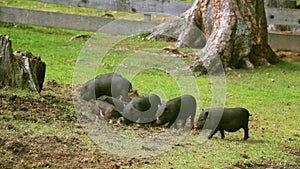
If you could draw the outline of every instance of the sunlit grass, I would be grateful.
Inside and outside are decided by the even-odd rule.
[[[0,0],[0,5],[11,7],[23,8],[27,9],[43,11],[57,12],[75,14],[85,15],[94,16],[101,16],[107,13],[113,14],[116,17],[123,17],[127,15],[129,15],[129,13],[124,12],[120,12],[91,8],[76,7],[72,6],[55,4],[39,2],[34,0]]]

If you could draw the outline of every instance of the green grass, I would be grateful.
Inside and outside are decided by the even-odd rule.
[[[32,52],[36,56],[40,56],[45,63],[47,67],[46,71],[46,81],[55,80],[61,83],[67,83],[71,84],[73,68],[75,64],[74,60],[78,57],[79,53],[85,42],[80,40],[78,41],[69,41],[71,37],[75,36],[77,34],[92,34],[87,32],[65,30],[59,29],[53,29],[41,27],[31,26],[27,26],[15,24],[0,23],[1,25],[1,34],[8,34],[13,43],[12,48],[23,52],[28,51]]]
[[[283,61],[275,65],[259,67],[255,71],[237,70],[230,71],[226,76],[226,107],[245,107],[251,112],[250,131],[250,139],[242,142],[243,130],[233,133],[225,133],[225,140],[220,140],[220,133],[216,134],[212,140],[201,144],[199,134],[187,136],[183,142],[169,151],[158,156],[151,158],[151,163],[138,166],[138,168],[196,168],[202,165],[207,165],[211,168],[230,168],[237,163],[246,163],[251,164],[262,163],[295,164],[297,157],[290,152],[290,148],[299,151],[300,143],[299,130],[300,116],[299,112],[300,80],[299,76],[300,68],[300,62]],[[90,32],[86,32],[13,24],[0,23],[0,34],[8,34],[13,42],[13,50],[30,51],[35,55],[40,56],[47,65],[46,77],[45,81],[55,80],[61,84],[71,84],[75,65],[74,60],[80,56],[80,52],[84,47],[87,41],[79,40],[70,42],[69,39],[76,34],[93,34]],[[128,56],[137,54],[133,50],[152,51],[163,53],[162,48],[173,45],[173,43],[143,40],[136,37],[129,37],[116,44],[105,56],[103,62],[98,68],[99,73],[114,71]],[[166,98],[173,98],[180,94],[176,85],[176,80],[161,70],[151,69],[145,69],[132,79],[133,87],[143,94],[159,89],[166,92]],[[26,129],[31,133],[39,135],[50,134],[62,136],[76,136],[74,124],[56,120],[49,126],[48,124],[17,121],[11,122],[21,130]],[[198,98],[198,112],[211,106],[212,94],[209,76],[201,76],[196,79],[200,94]],[[94,146],[85,134],[81,139],[90,147]],[[12,2],[21,2],[20,6],[26,6],[27,1],[9,1]],[[17,95],[27,95],[19,91],[13,91]],[[188,58],[185,62],[192,62]],[[10,118],[11,112],[6,117]],[[3,93],[12,91],[1,91]]]
[[[22,8],[26,9],[43,11],[64,13],[81,15],[96,16],[100,17],[106,14],[111,14],[116,18],[120,18],[134,20],[143,20],[144,18],[143,14],[137,13],[132,13],[119,11],[115,11],[103,9],[89,8],[80,7],[64,5],[47,3],[40,2],[33,0],[1,0],[0,3],[1,6],[13,7],[18,8]],[[169,18],[157,15],[152,17],[152,21],[160,22],[164,21]]]
[[[295,157],[288,151],[289,147],[293,147],[299,150],[300,143],[299,132],[300,127],[299,125],[300,119],[298,99],[300,94],[298,89],[300,84],[299,78],[296,78],[300,70],[300,63],[284,61],[276,65],[268,67],[260,67],[254,72],[243,70],[235,70],[229,73],[226,78],[227,86],[227,94],[226,107],[245,107],[252,113],[250,124],[250,139],[246,141],[242,141],[243,132],[242,130],[235,133],[225,133],[225,140],[221,140],[218,132],[212,140],[203,144],[199,144],[200,140],[199,135],[191,135],[187,137],[182,146],[178,146],[166,153],[155,158],[155,161],[158,168],[180,168],[184,166],[186,168],[193,168],[197,167],[201,164],[207,165],[211,168],[220,168],[229,167],[234,164],[238,163],[261,164],[269,163],[280,164],[295,163]],[[209,99],[201,103],[201,108],[206,108],[210,106]],[[200,85],[206,78],[201,77],[197,79],[200,89],[207,88]],[[143,168],[150,168],[153,166],[143,166]],[[286,73],[284,74],[279,70],[283,69]],[[275,82],[270,81],[275,78]],[[207,93],[205,97],[210,96]]]
[[[63,5],[46,3],[40,2],[33,0],[0,0],[0,5],[11,7],[22,8],[34,10],[57,12],[75,14],[85,15],[94,16],[101,16],[107,13],[113,14],[116,17],[123,17],[129,15],[129,13],[123,12],[118,12],[114,11],[97,9],[89,8],[78,7]]]

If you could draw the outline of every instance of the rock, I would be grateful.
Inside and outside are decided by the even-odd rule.
[[[199,168],[205,169],[209,169],[211,167],[209,165],[203,164],[199,164]]]
[[[166,23],[163,23],[159,25],[155,28],[154,32],[153,32],[146,38],[151,39],[161,40],[170,41],[177,41],[180,34],[184,29],[186,24],[186,20],[183,18],[180,18],[173,20]]]

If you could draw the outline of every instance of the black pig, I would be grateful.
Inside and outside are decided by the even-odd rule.
[[[221,135],[222,140],[223,139],[225,138],[224,131],[231,132],[235,132],[242,128],[244,129],[244,140],[248,139],[249,137],[249,133],[248,123],[250,114],[249,113],[247,109],[243,108],[210,108],[212,109],[202,110],[202,111],[199,117],[198,122],[197,129],[201,129],[203,128],[210,129],[212,130],[208,137],[210,140],[214,134],[218,131],[220,131]],[[217,126],[216,128],[212,126]],[[208,123],[205,125],[203,124]]]
[[[125,106],[123,114],[122,114],[124,118],[132,122],[143,123],[151,123],[156,120],[156,112],[158,108],[158,107],[161,103],[159,96],[158,96],[154,94],[148,94],[144,97],[135,97]]]
[[[167,128],[171,127],[174,122],[175,127],[177,127],[177,121],[181,121],[182,128],[183,127],[185,127],[185,124],[188,117],[191,117],[191,128],[195,127],[194,126],[194,120],[196,112],[196,101],[194,97],[190,95],[183,95],[183,96],[175,98],[171,100],[170,100],[161,106],[159,108],[157,112],[158,117],[156,123],[158,125],[163,125],[167,123],[168,123]]]
[[[97,99],[108,103],[114,106],[119,112],[123,112],[124,108],[128,103],[119,99],[109,96],[105,96],[107,95],[103,96],[102,96]]]
[[[115,97],[121,97],[121,99],[125,101],[129,101],[128,93],[132,90],[132,86],[130,82],[119,74],[117,73],[110,73],[106,74],[102,74],[87,82],[83,85],[81,92],[81,96],[84,100],[88,100],[87,101],[92,99],[96,100],[99,96],[105,95]]]

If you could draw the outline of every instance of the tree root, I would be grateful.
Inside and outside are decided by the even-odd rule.
[[[244,63],[245,61],[246,68],[251,69],[249,70],[254,70],[254,66],[248,57],[244,57],[246,58],[243,58]]]

